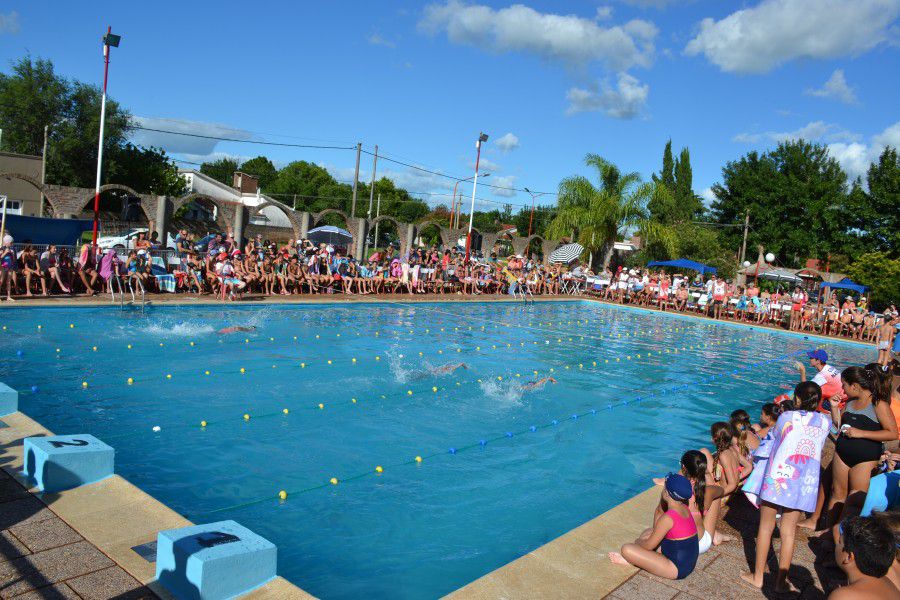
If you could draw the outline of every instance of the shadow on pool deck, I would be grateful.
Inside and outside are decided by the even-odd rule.
[[[157,598],[154,594],[73,529],[5,470],[0,468],[0,599],[15,598],[23,600],[102,600],[134,600]],[[4,468],[10,468],[9,445],[2,445],[0,449]]]

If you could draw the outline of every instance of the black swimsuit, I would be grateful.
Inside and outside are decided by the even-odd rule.
[[[883,442],[860,438],[849,438],[841,434],[837,439],[835,449],[836,453],[847,466],[851,467],[866,462],[877,462],[883,451]],[[874,410],[874,405],[870,404],[864,409],[853,409],[853,403],[849,402],[842,416],[841,425],[849,425],[857,429],[868,431],[880,431],[882,427]]]

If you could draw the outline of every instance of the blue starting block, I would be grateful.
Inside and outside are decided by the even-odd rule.
[[[277,548],[272,543],[235,522],[231,520],[158,532],[155,576],[159,583],[180,600],[226,600],[248,592],[265,584],[276,576]]]
[[[0,416],[7,415],[18,411],[18,392],[6,385],[0,382]]]
[[[32,437],[24,439],[24,474],[35,482],[39,490],[46,492],[58,492],[101,480],[112,475],[114,471],[114,449],[93,436],[85,434],[42,437]]]

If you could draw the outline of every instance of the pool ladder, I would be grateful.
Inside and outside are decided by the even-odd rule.
[[[109,288],[113,304],[116,303],[116,288],[118,288],[120,310],[124,311],[126,304],[126,288],[123,284],[121,276],[116,275],[109,280]],[[144,287],[141,281],[138,279],[129,278],[127,289],[132,298],[128,305],[134,305],[136,302],[136,293],[134,285],[136,282],[141,299],[140,308],[143,316],[146,304]]]

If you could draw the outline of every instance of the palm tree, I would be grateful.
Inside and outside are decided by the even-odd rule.
[[[563,179],[559,186],[559,201],[557,214],[548,227],[548,237],[559,238],[571,236],[590,253],[592,259],[601,255],[604,270],[609,264],[614,250],[614,244],[628,232],[638,233],[645,241],[661,243],[671,255],[675,250],[675,238],[670,228],[650,219],[647,203],[654,198],[660,198],[669,193],[665,186],[643,181],[637,172],[622,174],[616,166],[595,154],[588,154],[584,162],[598,170],[600,187],[596,187],[588,178],[578,175]]]

